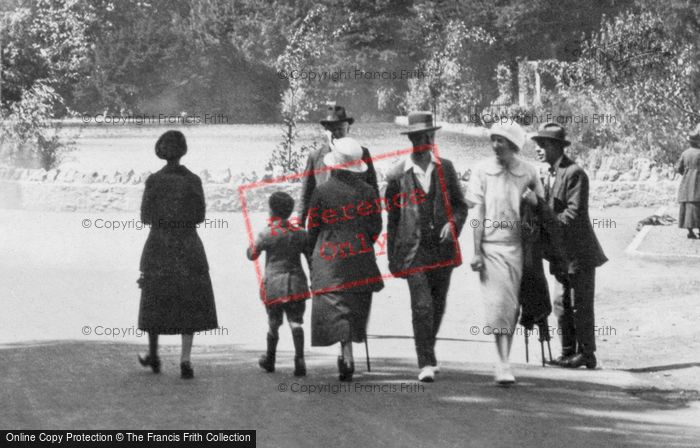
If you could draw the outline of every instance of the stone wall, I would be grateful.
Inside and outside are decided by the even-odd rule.
[[[71,170],[54,170],[48,171],[0,167],[0,208],[59,211],[125,211],[134,212],[139,210],[145,181],[150,173],[118,172],[109,175],[100,173],[82,173]],[[601,168],[589,170],[591,178],[591,190],[590,199],[592,207],[622,206],[626,207],[667,205],[675,202],[680,177],[661,170],[643,169],[647,165],[638,164],[643,168],[619,174]],[[225,172],[213,173],[204,171],[199,174],[203,181],[208,211],[240,212],[242,208],[238,190],[239,186],[258,180]],[[247,207],[251,211],[263,211],[267,209],[267,198],[272,191],[283,189],[298,199],[301,183],[266,185],[249,189],[245,193]],[[460,175],[465,188],[468,172]],[[380,187],[384,187],[384,182],[380,180]]]

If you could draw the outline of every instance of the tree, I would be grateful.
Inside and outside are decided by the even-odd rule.
[[[300,24],[297,30],[293,35],[283,54],[278,58],[277,67],[280,74],[287,77],[288,85],[281,98],[281,113],[284,125],[282,143],[274,150],[269,162],[269,167],[280,167],[284,175],[298,172],[303,168],[302,164],[309,147],[302,146],[298,151],[294,146],[298,135],[297,123],[305,118],[313,104],[309,99],[307,92],[308,85],[306,81],[291,74],[298,72],[303,72],[321,53],[321,49],[317,44],[318,38],[324,34],[322,17],[328,10],[323,6],[319,6],[312,9]]]
[[[574,113],[590,116],[606,111],[615,117],[615,121],[582,124],[573,129],[587,145],[642,153],[662,162],[673,162],[685,147],[685,135],[699,116],[698,105],[699,97],[690,80],[697,75],[697,61],[694,57],[696,42],[680,40],[655,11],[622,12],[613,19],[605,20],[600,29],[590,40],[583,43],[581,58],[573,63],[551,61],[543,68],[557,80],[556,101],[574,108]]]

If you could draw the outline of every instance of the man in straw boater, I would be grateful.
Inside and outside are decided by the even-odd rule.
[[[466,220],[467,207],[455,169],[449,160],[436,157],[433,152],[436,130],[441,127],[434,125],[433,116],[430,112],[413,112],[408,115],[409,130],[401,133],[407,135],[413,146],[413,152],[391,169],[387,177],[386,202],[393,206],[388,209],[388,253],[390,270],[395,276],[407,279],[410,292],[414,338],[420,372],[418,378],[422,382],[432,382],[439,369],[435,354],[436,338],[444,312],[452,269],[461,263],[461,255],[457,239]]]
[[[333,149],[335,140],[346,138],[351,126],[354,122],[354,118],[348,117],[344,106],[335,105],[328,108],[327,116],[319,122],[324,128],[328,141],[326,145],[310,153],[304,173],[302,189],[300,217],[303,227],[308,214],[310,200],[316,188],[330,179],[331,171],[316,172],[325,167],[324,158]],[[367,166],[366,172],[361,174],[362,180],[368,184],[378,193],[377,177],[368,148],[362,147],[362,159]]]
[[[564,153],[564,148],[570,145],[564,128],[556,123],[544,123],[532,138],[538,145],[537,153],[541,161],[546,161],[550,166],[549,173],[545,181],[545,198],[555,214],[557,223],[560,227],[564,254],[567,260],[567,273],[557,275],[557,285],[554,302],[554,311],[557,317],[561,333],[562,353],[553,363],[564,367],[577,368],[585,365],[589,369],[593,369],[597,366],[596,354],[594,313],[595,269],[605,263],[607,259],[595,235],[588,212],[589,180],[584,170]]]

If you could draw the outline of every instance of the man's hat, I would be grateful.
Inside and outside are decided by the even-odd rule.
[[[354,118],[347,116],[345,108],[342,106],[337,106],[328,108],[328,113],[325,119],[319,122],[324,126],[326,126],[342,122],[348,122],[351,126],[354,122]]]
[[[408,134],[421,132],[425,132],[437,130],[441,128],[441,126],[435,126],[432,112],[424,111],[419,112],[413,112],[409,113],[408,118],[408,130],[400,133],[403,134]]]
[[[368,170],[367,164],[362,161],[363,150],[359,142],[349,137],[339,138],[334,140],[330,152],[324,156],[323,163],[327,166],[337,166],[336,169],[345,170],[358,173],[362,173]]]
[[[566,132],[564,128],[560,125],[556,123],[550,122],[542,125],[536,134],[531,137],[536,143],[539,140],[545,139],[554,140],[560,142],[564,147],[568,146],[572,143],[566,139]]]
[[[700,145],[700,122],[696,127],[694,131],[690,132],[688,136],[688,141],[697,145]]]

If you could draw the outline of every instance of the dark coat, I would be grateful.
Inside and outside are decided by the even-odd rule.
[[[253,260],[259,257],[262,252],[266,252],[264,277],[262,285],[261,298],[266,304],[277,303],[286,303],[292,301],[305,299],[309,297],[307,278],[302,267],[301,256],[308,254],[308,234],[304,229],[288,230],[283,229],[292,229],[287,222],[283,221],[274,231],[269,227],[259,234],[254,244],[254,251],[248,250],[247,254],[249,259]]]
[[[685,150],[681,155],[676,165],[676,171],[683,176],[679,187],[678,196],[678,202],[700,202],[700,149],[692,147]]]
[[[321,290],[330,291],[341,290],[350,292],[379,291],[384,287],[376,260],[373,244],[382,230],[381,212],[377,212],[364,216],[358,214],[356,210],[351,212],[352,219],[322,219],[325,210],[337,210],[339,216],[344,216],[340,209],[345,206],[356,205],[364,201],[375,204],[378,196],[374,189],[362,180],[357,174],[344,170],[333,170],[330,179],[315,189],[310,202],[310,217],[307,224],[310,245],[313,249],[311,260],[311,276],[312,288],[315,292]],[[349,282],[354,285],[348,287]]]
[[[551,190],[545,181],[545,193],[548,204],[555,214],[556,221],[560,227],[563,243],[564,253],[568,262],[568,273],[573,274],[582,269],[588,269],[598,267],[605,263],[607,259],[595,235],[588,212],[589,188],[589,180],[584,170],[565,155],[564,155],[555,174],[555,180]]]
[[[301,200],[301,208],[300,212],[301,222],[304,223],[307,215],[311,198],[317,186],[322,184],[329,180],[331,171],[325,171],[314,174],[314,171],[324,168],[323,158],[331,151],[329,146],[327,145],[310,153],[308,157],[303,180]],[[362,146],[363,154],[363,161],[367,164],[368,168],[366,172],[359,177],[374,189],[376,194],[379,192],[376,172],[368,149]]]
[[[388,212],[388,246],[389,268],[392,274],[406,277],[405,271],[411,268],[414,259],[421,241],[419,205],[407,200],[407,205],[400,208],[396,207],[391,207]],[[431,189],[436,192],[433,210],[433,220],[436,231],[440,231],[448,221],[448,216],[445,198],[447,196],[457,236],[460,234],[467,217],[468,209],[456,172],[451,161],[441,158],[433,172]],[[402,193],[411,194],[417,187],[412,170],[405,171],[405,161],[400,161],[390,172],[387,176],[387,186],[385,196],[389,205],[395,196]],[[439,260],[444,261],[454,260],[453,268],[461,264],[461,255],[458,242],[448,241],[439,245]],[[445,181],[442,187],[441,176]]]
[[[143,277],[140,283],[142,290],[139,318],[139,328],[161,334],[187,333],[217,328],[217,321],[214,299],[205,251],[196,230],[197,225],[205,219],[205,203],[201,179],[183,166],[166,166],[146,179],[141,209],[141,221],[151,226],[141,257],[140,268]]]
[[[523,271],[519,295],[522,311],[520,322],[526,329],[532,329],[535,324],[546,322],[552,308],[549,292],[547,279],[544,272],[543,259],[547,259],[558,271],[565,269],[566,262],[562,247],[560,228],[556,222],[556,218],[544,199],[538,197],[538,203],[535,208],[523,200],[521,204],[521,238],[523,253]]]

